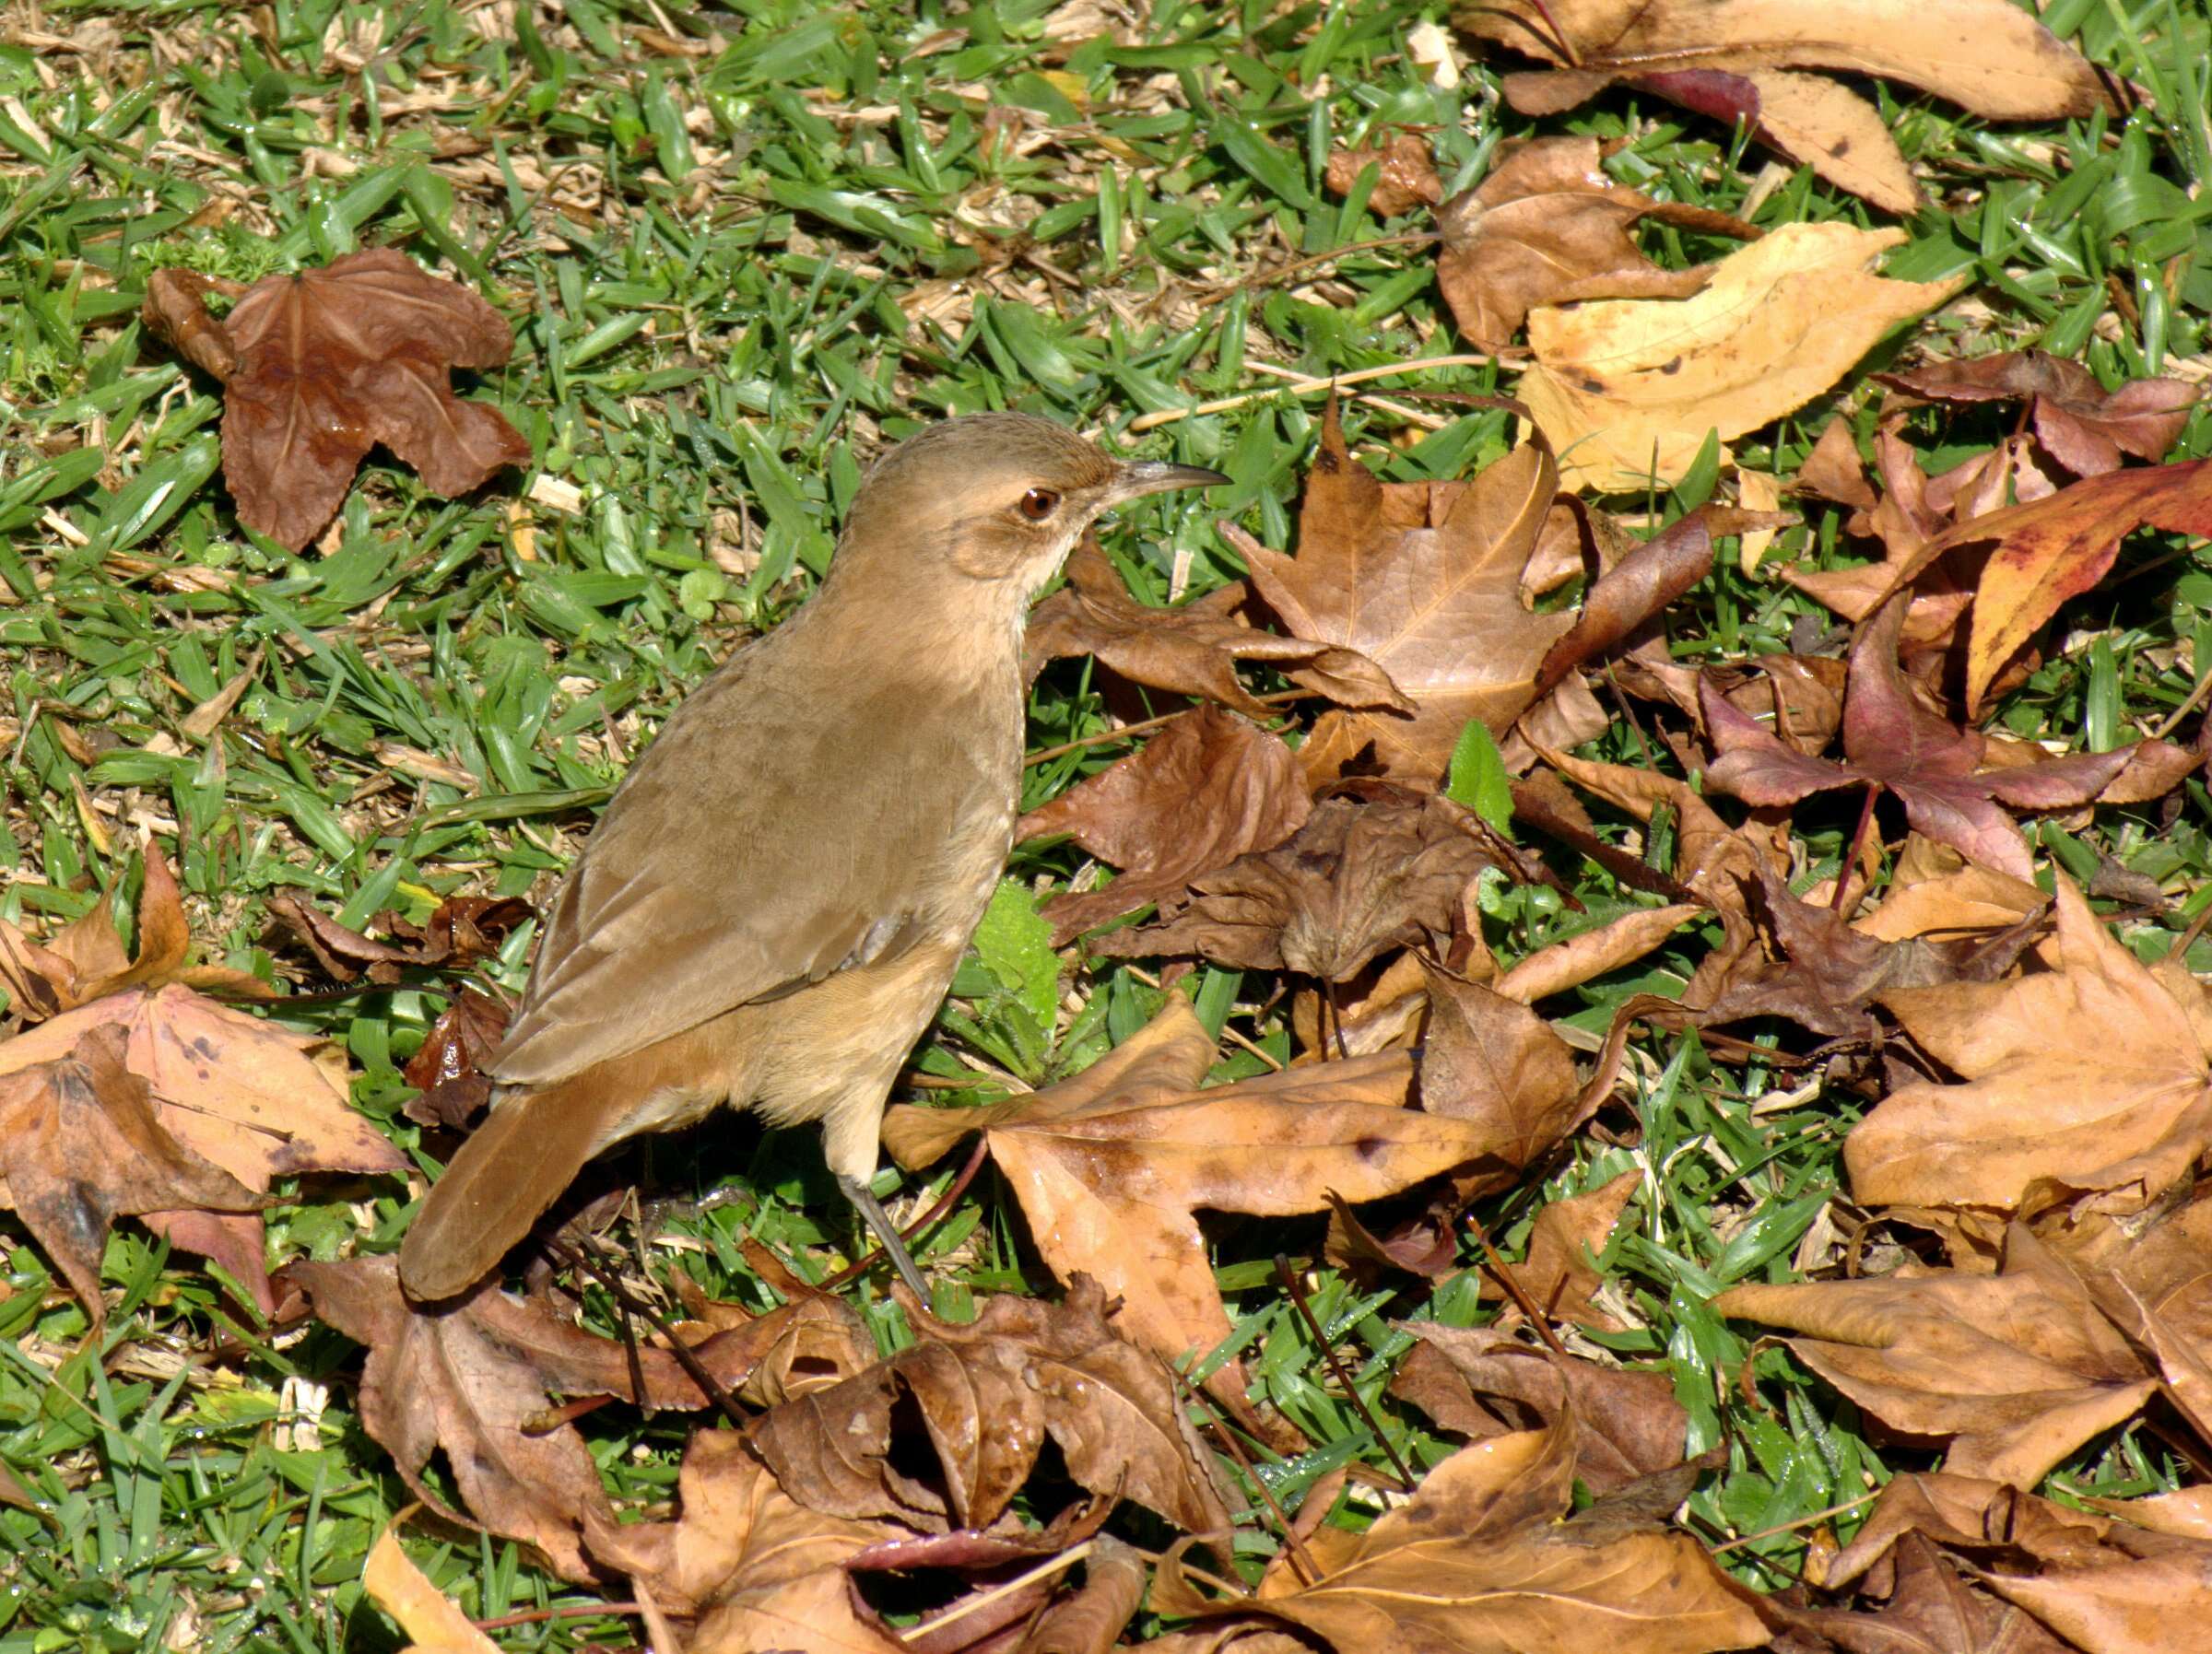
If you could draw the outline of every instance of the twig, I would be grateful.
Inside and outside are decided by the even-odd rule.
[[[1274,1494],[1236,1439],[1234,1431],[1180,1367],[1170,1367],[1174,1378],[1206,1414],[1215,1435],[1235,1460],[1273,1515],[1281,1531],[1288,1557],[1302,1583],[1310,1587],[1323,1577]]]
[[[1146,733],[1201,709],[1187,708],[1100,732],[1028,755],[1024,759],[1025,768],[1088,747]],[[1263,704],[1276,706],[1314,697],[1319,691],[1294,689],[1276,692],[1254,698]]]
[[[1258,272],[1245,278],[1230,290],[1233,293],[1281,282],[1303,270],[1318,266],[1355,253],[1397,247],[1431,244],[1442,240],[1441,231],[1430,230],[1386,236],[1351,243],[1296,260],[1274,269]]]
[[[670,1355],[728,1421],[740,1429],[751,1422],[716,1378],[711,1374],[668,1321],[639,1298],[583,1245],[573,1246],[554,1238],[544,1244],[558,1258],[585,1269],[625,1312],[641,1318],[667,1341]],[[631,1347],[631,1376],[638,1403],[643,1406],[642,1378]]]
[[[1462,353],[1355,370],[1318,379],[1271,364],[1254,362],[1248,364],[1254,371],[1267,373],[1288,381],[1286,386],[1267,387],[1198,404],[1189,408],[1159,410],[1137,417],[1127,428],[1132,435],[1192,417],[1226,411],[1287,391],[1300,395],[1323,393],[1379,379],[1437,368],[1488,365],[1518,358],[1502,354]],[[1393,410],[1418,420],[1425,418],[1402,408]]]
[[[2212,692],[2212,660],[2204,663],[2196,682],[2188,697],[2150,732],[2150,739],[2164,739],[2181,721],[2204,701],[2207,694]]]
[[[600,1616],[617,1617],[642,1613],[642,1604],[632,1601],[570,1605],[519,1612],[497,1617],[470,1621],[477,1629],[488,1632],[547,1621]]]
[[[1086,1540],[989,1590],[966,1598],[935,1618],[924,1621],[897,1633],[900,1642],[912,1642],[983,1609],[1048,1576],[1066,1569],[1088,1556],[1095,1547],[1096,1540]]]
[[[1411,1495],[1418,1485],[1406,1462],[1359,1390],[1314,1315],[1287,1256],[1277,1252],[1273,1261],[1278,1277],[1318,1346],[1323,1358],[1350,1402],[1374,1436],[1397,1473],[1405,1492]]]

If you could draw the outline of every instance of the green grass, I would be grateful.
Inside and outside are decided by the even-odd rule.
[[[1359,251],[1281,282],[1280,264],[1402,229],[1321,190],[1327,153],[1395,123],[1430,126],[1448,188],[1478,179],[1497,141],[1534,128],[1494,104],[1488,65],[1457,94],[1423,86],[1400,43],[1436,5],[1162,4],[1139,43],[1055,44],[1043,3],[831,8],[777,0],[673,11],[639,0],[511,6],[283,0],[255,10],[181,0],[147,6],[51,5],[0,20],[0,667],[6,675],[0,914],[34,927],[78,917],[131,872],[139,827],[176,860],[205,953],[272,977],[312,974],[264,923],[265,898],[291,887],[354,926],[388,909],[417,921],[453,892],[547,895],[629,756],[710,664],[812,588],[869,453],[933,417],[1010,405],[1097,429],[1124,451],[1218,466],[1230,488],[1146,506],[1107,541],[1140,597],[1205,590],[1241,572],[1210,528],[1220,513],[1284,545],[1320,412],[1287,393],[1122,440],[1133,417],[1268,385],[1254,361],[1322,376],[1454,349],[1424,248]],[[0,1512],[0,1650],[390,1647],[394,1633],[358,1596],[360,1558],[406,1494],[349,1410],[359,1352],[325,1328],[271,1338],[195,1267],[122,1224],[105,1260],[116,1303],[99,1343],[11,1221],[0,1320],[0,1457],[42,1502]],[[1773,1346],[1756,1356],[1757,1408],[1734,1384],[1753,1336],[1704,1308],[1730,1282],[1781,1279],[1840,1181],[1840,1142],[1865,1099],[1778,1063],[1715,1063],[1693,1037],[1638,1041],[1634,1149],[1583,1140],[1549,1176],[1484,1204],[1482,1219],[1510,1257],[1543,1204],[1636,1167],[1645,1179],[1606,1261],[1649,1326],[1599,1343],[1672,1370],[1699,1449],[1729,1449],[1690,1508],[1708,1541],[1784,1528],[1927,1456],[1877,1454],[1852,1408]],[[2157,102],[2131,119],[1989,129],[1936,101],[1880,97],[1935,189],[1891,274],[1972,273],[1981,306],[1915,337],[1939,353],[2039,344],[2116,382],[2201,353],[2212,287],[2206,18],[2179,1],[2056,0],[2045,20]],[[460,502],[427,498],[410,472],[371,463],[324,547],[297,557],[240,529],[218,477],[215,388],[145,337],[135,316],[148,270],[171,264],[244,279],[385,244],[474,283],[517,323],[512,363],[476,382],[531,439],[536,466]],[[2212,656],[2212,569],[2147,537],[2059,625],[2098,640],[2053,652],[2000,714],[2015,733],[2101,744],[2180,705]],[[825,1275],[855,1240],[806,1132],[761,1136],[748,1121],[632,1157],[650,1192],[686,1196],[735,1181],[747,1198],[676,1221],[710,1290],[764,1303],[735,1245],[747,1232]],[[1146,974],[1100,963],[1057,979],[1086,1008],[1048,1032],[1034,943],[1013,922],[964,971],[920,1068],[972,1081],[971,1057],[1033,1080],[1069,1072],[1142,1025],[1159,1000]],[[1336,1463],[1386,1460],[1340,1395],[1268,1260],[1318,1249],[1319,1221],[1218,1226],[1238,1350],[1315,1450],[1269,1475],[1285,1506]],[[1734,212],[1766,157],[1708,123],[1618,92],[1542,127],[1631,140],[1608,164],[1623,182]],[[2179,898],[2131,938],[2155,956],[2210,897],[2212,799],[2192,781],[2173,820],[2118,811],[2042,832],[2051,858],[2077,873],[2113,856]],[[1407,394],[1510,391],[1496,369],[1455,367],[1371,387],[1446,421],[1433,431],[1355,402],[1347,423],[1392,479],[1457,478],[1506,451],[1507,417]],[[1381,1388],[1408,1342],[1393,1319],[1477,1320],[1473,1276],[1367,1294],[1328,1274],[1312,1304],[1396,1437],[1423,1463],[1447,1448]],[[351,1053],[358,1105],[415,1149],[399,1070],[444,1002],[427,984],[315,1000],[282,1013]],[[1682,662],[1741,662],[1829,623],[1806,597],[1724,560],[1669,620]],[[407,1216],[395,1182],[291,1189],[269,1224],[277,1258],[393,1248]],[[934,1240],[953,1295],[1041,1288],[1017,1216],[986,1178]],[[454,1545],[415,1531],[409,1550],[479,1616],[580,1601],[500,1544]],[[685,1423],[604,1410],[584,1425],[618,1498],[667,1499]],[[1509,959],[1645,899],[1569,863],[1587,916],[1536,890],[1492,893],[1489,940]],[[2053,1485],[2106,1495],[2171,1485],[2183,1467],[2133,1426],[2083,1450]],[[1678,991],[1710,938],[1698,933],[1546,1010],[1587,1033],[1631,992]],[[1292,1049],[1273,981],[1202,968],[1200,1005],[1279,1061]],[[1060,662],[1035,692],[1031,743],[1041,750],[1112,726],[1081,662]],[[1870,435],[1875,400],[1856,379],[1740,453],[1787,476],[1837,410]],[[1796,170],[1756,207],[1756,222],[1880,218]],[[1910,428],[1933,466],[1990,444],[2012,416],[1925,411]],[[1730,1566],[1766,1588],[1794,1577],[1806,1536],[1790,1531],[1730,1552]],[[623,1641],[621,1622],[575,1617],[501,1632],[512,1649]],[[1834,869],[1856,804],[1798,813],[1807,876]],[[1030,807],[1128,750],[1103,741],[1029,770]],[[1810,503],[1775,557],[1841,562],[1840,515]],[[255,661],[253,683],[212,740],[179,735],[179,720]],[[1018,853],[1018,878],[1063,881],[1077,866],[1065,846]],[[1670,263],[1706,255],[1661,227],[1648,244]],[[1648,761],[1625,724],[1594,756]],[[2212,452],[2212,416],[2197,416],[2181,452]],[[526,933],[490,972],[520,986]],[[478,31],[511,11],[527,27],[510,43]],[[1264,1512],[1240,1543],[1271,1550]]]

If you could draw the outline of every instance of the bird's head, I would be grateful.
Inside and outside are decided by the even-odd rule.
[[[889,450],[869,472],[851,510],[837,557],[841,563],[898,566],[902,572],[871,574],[870,581],[940,579],[1018,594],[1022,604],[1051,579],[1087,528],[1110,508],[1149,493],[1223,484],[1230,479],[1212,470],[1164,462],[1119,460],[1053,421],[1006,411],[958,417],[931,427]]]

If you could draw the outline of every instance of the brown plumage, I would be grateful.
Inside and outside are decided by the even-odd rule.
[[[889,1085],[933,1015],[1004,866],[1017,801],[1024,729],[1019,640],[1029,603],[1100,511],[1140,494],[1227,480],[1200,468],[1119,461],[1047,420],[996,413],[955,419],[927,429],[887,453],[863,483],[822,591],[782,627],[736,651],[681,706],[625,780],[555,901],[523,1003],[493,1065],[494,1104],[423,1203],[400,1250],[401,1281],[418,1300],[462,1293],[492,1270],[595,1154],[638,1132],[689,1125],[723,1105],[754,1108],[773,1123],[822,1120],[827,1164],[916,1294],[924,1284],[867,1187],[877,1164],[877,1130]]]

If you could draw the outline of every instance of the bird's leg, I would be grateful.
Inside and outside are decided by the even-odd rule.
[[[923,1275],[907,1251],[898,1231],[863,1178],[841,1172],[837,1178],[839,1185],[884,1250],[903,1283],[925,1310],[930,1306],[932,1296]]]

